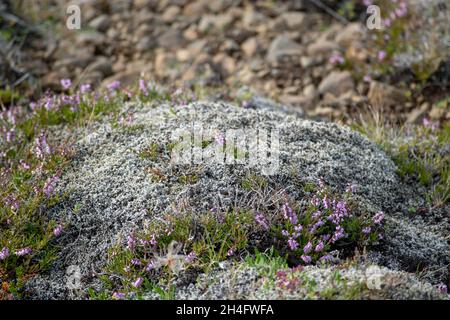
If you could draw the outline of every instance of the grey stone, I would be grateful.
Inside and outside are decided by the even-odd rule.
[[[267,60],[273,63],[278,62],[281,57],[285,56],[300,56],[302,52],[302,46],[295,42],[285,35],[278,35],[272,42],[268,50],[267,56]]]

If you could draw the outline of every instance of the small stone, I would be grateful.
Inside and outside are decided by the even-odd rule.
[[[429,117],[434,120],[440,120],[445,114],[446,110],[443,108],[439,107],[435,105],[434,104],[429,114]]]
[[[328,40],[322,39],[318,40],[307,47],[307,51],[308,55],[313,56],[320,55],[324,56],[325,55],[330,55],[335,51],[339,49],[339,48],[336,43],[333,42]]]
[[[178,6],[174,5],[172,5],[167,8],[161,18],[165,22],[173,22],[180,14],[181,10]]]
[[[346,71],[334,71],[327,76],[327,77],[322,80],[320,84],[318,89],[320,94],[330,93],[337,97],[346,92],[354,89],[354,83],[352,78],[350,72]]]
[[[253,57],[257,51],[258,49],[258,42],[255,37],[251,37],[242,43],[241,48],[247,57]]]
[[[98,57],[95,61],[88,65],[87,70],[87,72],[100,72],[104,77],[108,76],[112,74],[112,62],[106,57]]]
[[[267,56],[267,61],[274,63],[278,62],[283,56],[287,56],[300,55],[302,51],[302,47],[297,43],[293,41],[285,35],[279,35],[274,39],[270,45]]]
[[[285,22],[288,27],[288,28],[297,30],[298,31],[304,31],[307,26],[307,18],[305,13],[292,11],[294,12],[286,12],[281,15],[281,19]]]
[[[351,23],[347,25],[347,26],[337,33],[336,38],[335,40],[338,45],[344,48],[348,47],[349,46],[354,42],[359,41],[364,37],[365,33],[364,28],[361,23],[357,22],[353,23]]]
[[[110,20],[108,15],[104,14],[103,14],[96,17],[92,20],[89,22],[88,26],[96,30],[103,32],[107,30],[109,28],[110,24]]]

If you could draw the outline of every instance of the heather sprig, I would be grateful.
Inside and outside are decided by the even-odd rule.
[[[351,194],[354,188],[347,188],[347,192],[342,196],[334,195],[323,183],[316,188],[315,193],[311,193],[296,206],[287,202],[282,205],[279,215],[279,223],[271,226],[274,236],[280,240],[280,249],[286,252],[296,261],[301,264],[311,264],[321,261],[328,261],[330,252],[336,248],[352,246],[363,246],[375,243],[382,226],[384,215],[381,211],[375,214],[373,219],[358,216],[353,213],[354,206],[351,201]]]

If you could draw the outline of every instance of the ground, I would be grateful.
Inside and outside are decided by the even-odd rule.
[[[0,216],[0,299],[446,299],[450,276],[449,137],[448,57],[445,53],[448,12],[444,2],[426,6],[422,2],[358,1],[302,1],[290,2],[166,1],[89,1],[81,4],[82,30],[66,29],[63,3],[49,1],[43,6],[6,2],[0,6],[1,48],[0,180],[3,188]],[[371,30],[366,26],[368,2],[380,5],[384,30]]]

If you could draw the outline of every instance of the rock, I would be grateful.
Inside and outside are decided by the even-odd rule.
[[[133,0],[133,4],[134,8],[138,10],[146,9],[152,9],[155,7],[156,1],[152,0]]]
[[[100,72],[104,77],[108,76],[112,74],[112,62],[106,57],[99,56],[95,61],[88,65],[87,69],[87,72]]]
[[[362,24],[358,22],[354,22],[349,24],[340,31],[337,33],[336,38],[335,40],[338,45],[344,48],[349,47],[354,42],[359,42],[365,35],[365,30]]]
[[[262,13],[258,12],[251,7],[249,6],[243,11],[242,22],[244,27],[251,30],[252,29],[257,26],[263,23],[267,20],[266,16]]]
[[[181,10],[178,6],[174,5],[172,5],[167,8],[161,17],[163,21],[168,22],[173,22],[180,14]]]
[[[352,78],[350,72],[346,71],[332,71],[327,77],[323,79],[319,85],[318,90],[320,94],[330,93],[337,97],[349,91],[354,89],[354,83]]]
[[[255,37],[251,37],[242,43],[241,48],[247,57],[253,57],[257,51],[258,49],[258,42],[256,38]]]
[[[267,60],[272,63],[278,62],[282,57],[287,56],[300,56],[302,51],[302,47],[297,43],[293,41],[285,35],[278,35],[272,42],[268,50],[267,56]]]
[[[108,15],[104,14],[103,14],[96,17],[92,20],[89,22],[88,26],[92,28],[101,32],[103,32],[107,30],[109,28],[110,24],[110,20]]]
[[[329,56],[335,51],[339,49],[339,48],[336,43],[324,39],[320,39],[315,42],[311,44],[307,47],[307,52],[309,56],[317,56],[315,55]]]
[[[429,114],[430,118],[433,120],[440,120],[445,115],[446,109],[442,107],[436,106],[438,105],[433,105],[433,106]]]
[[[405,93],[401,90],[393,86],[383,83],[375,81],[371,81],[368,96],[370,102],[373,107],[378,108],[383,108],[396,106],[404,103],[407,101]]]
[[[181,47],[184,45],[185,41],[182,34],[179,30],[172,28],[170,28],[162,34],[159,37],[157,41],[159,46],[166,49],[170,49],[173,50],[174,48]]]
[[[104,34],[97,31],[84,31],[76,35],[77,36],[76,41],[78,45],[82,46],[86,46],[92,44],[96,46],[102,46],[106,41],[106,37]]]
[[[233,22],[234,18],[232,14],[230,13],[223,13],[225,14],[211,15],[207,15],[203,16],[198,25],[198,28],[200,32],[204,33],[209,31],[213,29],[218,29],[216,30],[222,31]]]
[[[286,24],[290,29],[294,29],[298,31],[304,31],[308,24],[307,23],[307,18],[305,13],[292,11],[294,12],[285,12],[281,14],[281,18]]]
[[[156,43],[153,36],[145,36],[141,38],[140,39],[136,46],[137,51],[142,52],[143,52],[147,51],[156,47]]]
[[[313,97],[315,96],[317,92],[315,86],[312,84],[310,84],[303,88],[303,95],[305,96],[309,96]]]

